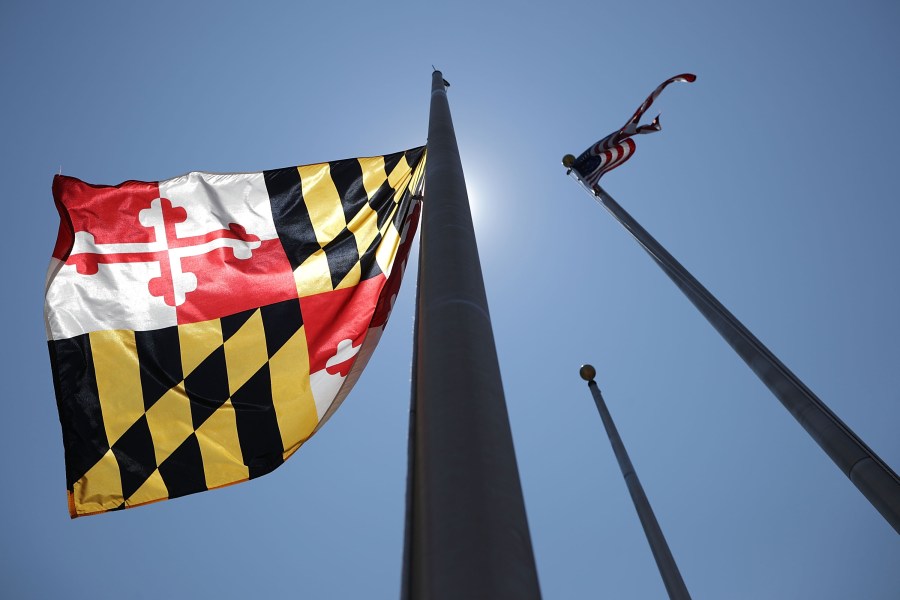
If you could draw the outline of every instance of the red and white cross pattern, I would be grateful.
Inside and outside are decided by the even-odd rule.
[[[196,172],[158,183],[130,182],[114,187],[93,186],[71,178],[60,178],[54,183],[62,188],[57,196],[64,225],[61,230],[50,271],[54,281],[47,291],[47,302],[56,308],[48,317],[49,338],[67,338],[92,331],[110,329],[147,330],[217,318],[297,296],[292,270],[278,237],[262,173],[221,175]]]

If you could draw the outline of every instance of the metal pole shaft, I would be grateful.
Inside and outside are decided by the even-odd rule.
[[[671,600],[690,600],[690,596],[664,536],[629,457],[598,387],[592,378],[588,384],[627,486],[668,594]]]
[[[677,286],[827,454],[896,531],[900,534],[900,477],[844,423],[795,375],[701,284],[687,270],[600,186],[594,186],[594,192],[604,206],[631,234],[644,248]]]
[[[488,598],[497,600],[541,598],[486,297],[464,177],[442,74],[433,72],[420,255],[414,367],[413,415],[415,434],[412,445],[411,506],[407,520],[409,552],[404,589],[413,600],[432,599]]]

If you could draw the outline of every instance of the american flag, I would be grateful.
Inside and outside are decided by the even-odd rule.
[[[694,74],[686,73],[669,78],[657,87],[644,101],[622,128],[605,137],[584,151],[574,162],[571,167],[589,187],[595,186],[602,175],[626,162],[634,153],[636,146],[635,141],[631,139],[634,135],[651,133],[661,130],[658,114],[650,124],[640,125],[638,123],[643,115],[666,87],[673,82],[693,82],[697,79]]]

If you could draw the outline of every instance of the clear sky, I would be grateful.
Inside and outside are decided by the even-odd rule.
[[[415,268],[411,268],[382,343],[353,393],[323,430],[277,471],[249,483],[123,512],[69,521],[66,507],[63,451],[42,318],[44,277],[59,223],[50,192],[52,175],[60,171],[96,183],[163,179],[191,171],[249,171],[397,151],[425,143],[432,63],[444,72],[468,183],[543,597],[548,598],[663,598],[665,592],[590,396],[576,371],[590,361],[689,589],[696,599],[900,598],[900,538],[620,226],[569,179],[558,161],[619,127],[655,85],[674,73],[694,72],[697,83],[672,85],[660,98],[663,132],[640,138],[635,158],[603,179],[603,185],[895,470],[900,468],[900,343],[897,164],[900,122],[893,113],[900,91],[900,5],[890,1],[516,2],[279,3],[257,2],[50,3],[8,0],[0,6],[0,62],[6,275],[3,416],[0,420],[0,595],[12,598],[398,598],[400,588]]]

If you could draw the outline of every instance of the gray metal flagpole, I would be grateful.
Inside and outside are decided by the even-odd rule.
[[[469,204],[443,76],[437,71],[433,72],[419,266],[412,403],[412,431],[403,596],[414,600],[437,599],[489,598],[493,600],[541,598],[537,575]]]
[[[593,366],[585,364],[580,368],[579,375],[586,381],[593,397],[633,502],[670,599],[675,600],[690,600],[690,596],[664,536],[619,434],[595,380],[596,372]]]
[[[591,190],[585,185],[597,200],[622,224],[759,378],[781,402],[807,432],[897,532],[900,533],[900,477],[844,423],[795,375],[697,280],[623,208],[598,184]]]

